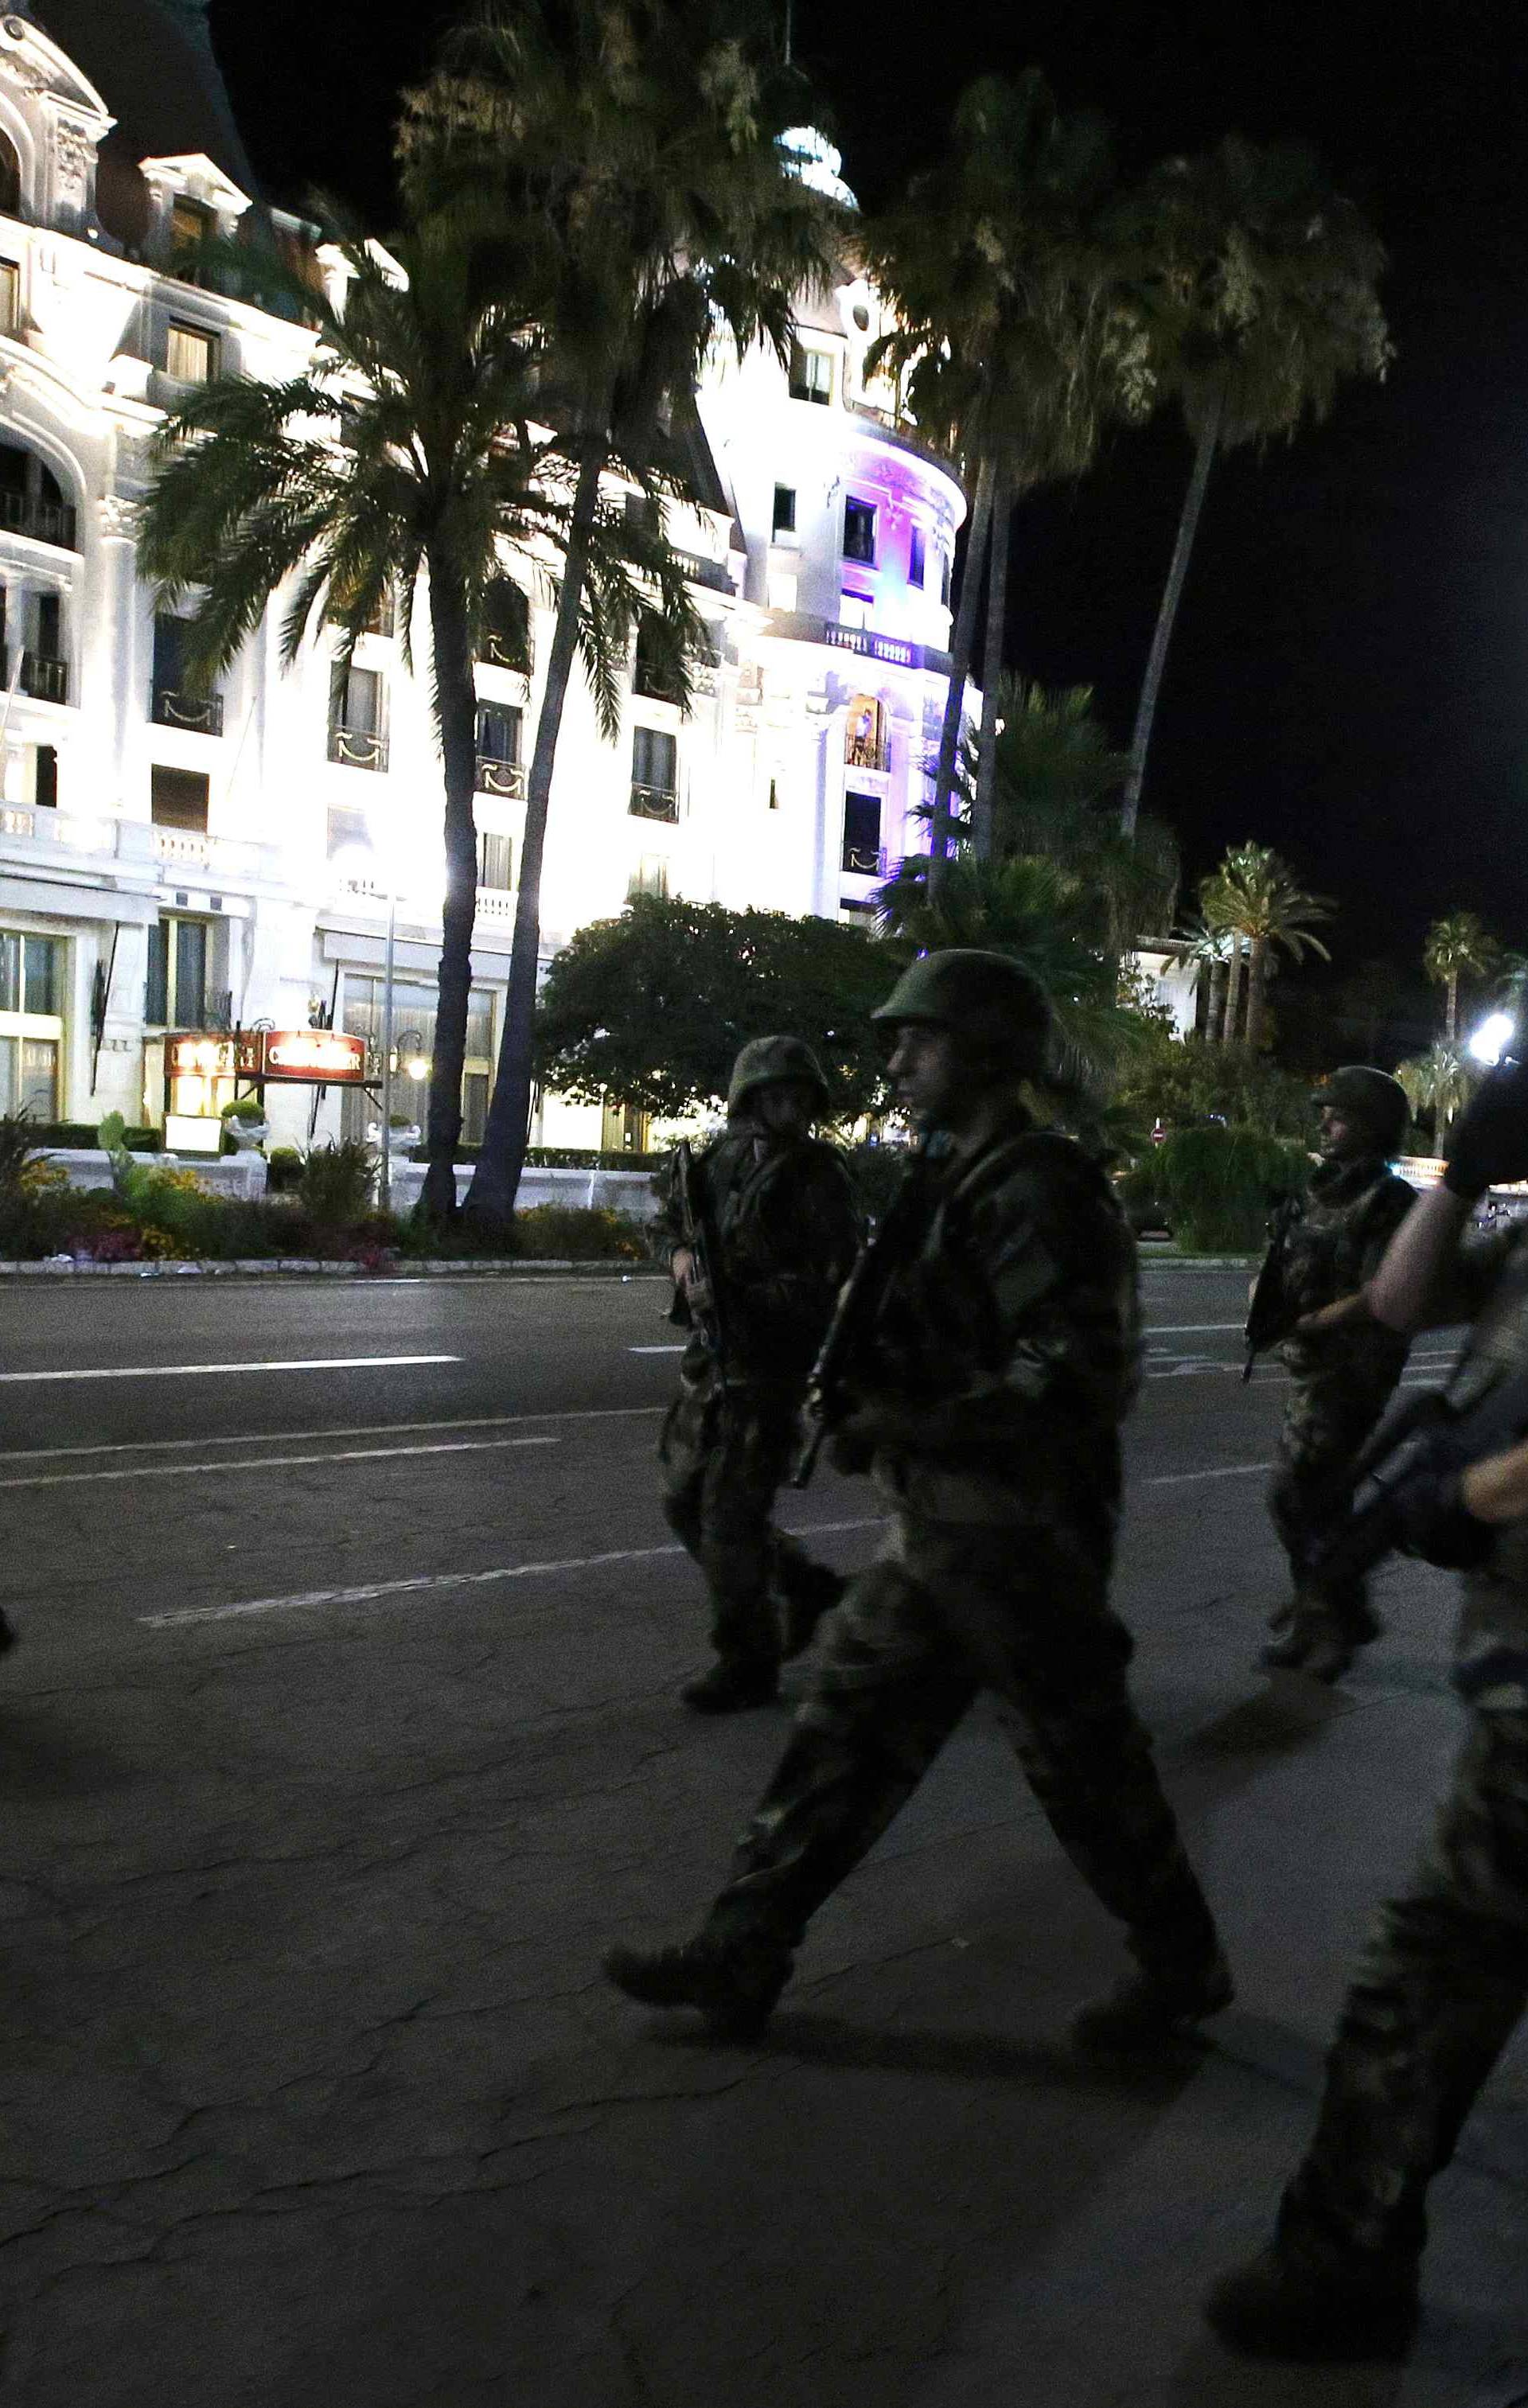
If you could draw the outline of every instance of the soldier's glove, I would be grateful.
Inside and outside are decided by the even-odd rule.
[[[1488,1560],[1497,1535],[1495,1528],[1468,1512],[1462,1497],[1463,1469],[1448,1466],[1409,1479],[1402,1504],[1402,1545],[1406,1552],[1442,1569],[1473,1570]]]
[[[1473,1204],[1491,1185],[1528,1179],[1528,1062],[1508,1062],[1491,1071],[1461,1117],[1452,1140],[1442,1183],[1450,1193]]]

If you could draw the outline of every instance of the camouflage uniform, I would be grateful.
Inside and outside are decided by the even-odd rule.
[[[821,1660],[786,1756],[749,1828],[698,1945],[778,1956],[797,1945],[809,1916],[863,1856],[909,1796],[980,1688],[995,1689],[1008,1711],[1021,1765],[1060,1842],[1103,1905],[1126,1924],[1140,1964],[1167,1982],[1219,1963],[1212,1917],[1184,1852],[1126,1685],[1132,1639],[1110,1609],[1107,1590],[1120,1497],[1119,1425],[1138,1381],[1139,1313],[1133,1245],[1103,1177],[1071,1140],[1034,1130],[1018,1112],[993,1141],[963,1159],[936,1139],[915,1177],[925,1185],[908,1237],[865,1318],[864,1358],[847,1367],[851,1392],[906,1426],[874,1455],[873,1473],[893,1517],[887,1544],[825,1626]]]
[[[1483,1567],[1466,1576],[1453,1676],[1470,1716],[1462,1753],[1432,1837],[1408,1890],[1381,1909],[1344,2008],[1331,2057],[1319,2129],[1281,2210],[1279,2245],[1284,2254],[1319,2265],[1405,2267],[1415,2261],[1425,2238],[1424,2197],[1429,2178],[1449,2161],[1466,2114],[1528,2004],[1528,1519],[1502,1526]],[[1528,1370],[1528,1231],[1467,1241],[1461,1256],[1462,1308],[1482,1307],[1449,1394],[1467,1408],[1506,1377]]]
[[[1349,1466],[1381,1417],[1405,1365],[1409,1340],[1371,1323],[1348,1330],[1290,1336],[1277,1350],[1294,1383],[1278,1442],[1277,1467],[1268,1498],[1270,1514],[1290,1559],[1294,1584],[1293,1621],[1296,1636],[1312,1641],[1327,1630],[1349,1644],[1371,1639],[1377,1630],[1362,1582],[1322,1586],[1305,1570],[1312,1543],[1331,1523]],[[1285,1245],[1284,1294],[1292,1312],[1307,1314],[1358,1290],[1376,1271],[1392,1235],[1416,1200],[1414,1191],[1377,1154],[1319,1167]]]
[[[771,1674],[783,1653],[782,1607],[799,1636],[838,1594],[843,1583],[771,1524],[775,1496],[791,1465],[806,1381],[858,1240],[858,1222],[843,1158],[824,1141],[774,1137],[748,1117],[745,1098],[720,1139],[698,1158],[697,1170],[718,1257],[714,1266],[726,1326],[726,1377],[697,1331],[682,1357],[680,1393],[666,1419],[659,1444],[666,1517],[707,1577],[713,1606],[712,1639],[720,1660],[743,1671]],[[676,1201],[670,1193],[659,1216],[660,1236],[672,1250],[684,1242]]]

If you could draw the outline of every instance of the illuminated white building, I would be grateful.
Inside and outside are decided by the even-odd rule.
[[[209,704],[181,692],[177,632],[136,571],[136,520],[156,429],[187,384],[218,373],[290,377],[308,355],[307,330],[195,280],[195,248],[206,233],[234,234],[252,208],[284,244],[309,238],[298,222],[261,209],[190,0],[38,0],[39,18],[0,17],[0,1110],[26,1101],[42,1119],[92,1123],[117,1109],[132,1123],[216,1109],[232,1079],[166,1091],[166,1031],[332,1023],[377,1039],[389,883],[397,906],[395,1026],[402,1066],[428,1056],[439,944],[440,771],[425,694],[406,674],[395,631],[364,637],[348,681],[337,682],[328,632],[282,670],[273,611]],[[637,655],[621,741],[600,740],[586,691],[570,692],[559,749],[541,896],[546,951],[642,890],[832,916],[863,913],[877,878],[910,845],[909,815],[924,793],[944,703],[950,567],[963,496],[950,470],[901,430],[863,363],[879,326],[875,294],[854,281],[802,316],[789,368],[760,351],[711,364],[685,441],[694,504],[670,509],[669,533],[687,555],[715,656],[684,721]],[[537,604],[530,680],[488,657],[478,664],[481,884],[465,1103],[468,1138],[482,1123],[505,983],[526,761],[551,614]],[[277,1139],[364,1125],[366,1098],[270,1093]],[[535,1134],[557,1143],[618,1143],[636,1132],[549,1098]]]

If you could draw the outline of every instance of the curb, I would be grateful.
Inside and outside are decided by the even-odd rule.
[[[67,1283],[80,1279],[132,1278],[142,1280],[305,1278],[488,1277],[534,1280],[543,1275],[568,1273],[626,1280],[666,1276],[655,1268],[639,1264],[564,1259],[483,1258],[406,1260],[376,1270],[350,1260],[251,1259],[71,1264],[67,1267],[46,1261],[0,1261],[0,1281],[28,1278]]]

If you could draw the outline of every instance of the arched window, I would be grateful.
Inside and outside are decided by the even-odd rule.
[[[21,163],[17,148],[8,136],[0,131],[0,214],[15,217],[21,216]]]
[[[76,513],[55,476],[36,454],[14,444],[0,441],[0,526],[70,550],[76,549]]]
[[[884,707],[872,697],[859,693],[851,699],[846,722],[844,759],[846,767],[884,773],[887,767],[886,726]]]

